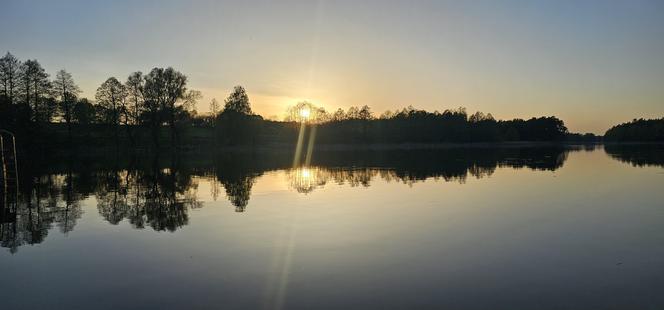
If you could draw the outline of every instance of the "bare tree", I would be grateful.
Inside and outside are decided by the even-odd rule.
[[[140,122],[140,117],[141,113],[145,110],[144,103],[144,91],[145,83],[142,72],[138,71],[130,74],[125,84],[125,88],[127,92],[127,96],[128,108],[126,112],[129,124],[138,125]]]
[[[75,83],[70,73],[69,73],[64,70],[61,70],[56,73],[56,77],[53,83],[53,89],[54,93],[60,100],[60,109],[65,121],[67,125],[68,137],[71,138],[71,127],[73,110],[76,104],[76,97],[81,92],[79,88]]]
[[[133,147],[136,142],[136,135],[133,127],[140,125],[141,123],[141,115],[146,110],[144,94],[145,81],[142,72],[138,71],[129,75],[128,79],[125,83],[125,88],[127,92],[127,103],[128,107],[125,111],[125,123],[130,141]]]
[[[33,115],[32,117],[35,122],[46,122],[50,121],[53,114],[53,108],[45,98],[50,95],[52,85],[48,79],[49,76],[41,66],[37,60],[28,60],[20,65],[20,74],[21,78],[18,86],[24,97],[24,103],[31,108]]]
[[[20,71],[19,71],[21,63],[16,57],[11,54],[12,53],[7,52],[6,55],[0,58],[0,81],[4,95],[7,99],[10,104],[14,104],[14,92],[17,85]]]
[[[216,117],[219,112],[220,106],[216,98],[212,98],[212,99],[209,105],[210,105],[210,110],[212,114],[213,117]]]
[[[197,111],[196,106],[198,101],[202,99],[203,96],[201,92],[197,90],[190,90],[186,92],[186,93],[183,97],[181,106],[182,110],[191,113],[192,115],[196,115]]]
[[[304,122],[314,124],[318,124],[329,121],[330,117],[323,107],[317,107],[317,106],[307,101],[301,101],[287,109],[286,116],[284,120],[288,122]]]

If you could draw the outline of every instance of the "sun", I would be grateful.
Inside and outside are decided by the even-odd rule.
[[[302,118],[304,119],[308,119],[310,117],[310,113],[311,113],[310,109],[305,107],[305,108],[300,109],[299,113]]]

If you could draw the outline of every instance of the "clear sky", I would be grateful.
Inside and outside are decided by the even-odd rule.
[[[221,102],[235,85],[243,85],[249,93],[254,111],[266,117],[282,116],[287,106],[305,99],[331,110],[368,104],[377,114],[410,105],[431,111],[464,106],[470,113],[479,110],[503,118],[555,115],[563,119],[572,131],[603,133],[610,125],[640,117],[664,117],[664,1],[612,0],[490,1],[161,1],[61,1],[1,0],[0,5],[0,52],[10,51],[21,60],[37,58],[52,76],[61,67],[71,72],[87,97],[92,98],[98,85],[111,75],[123,80],[133,71],[147,71],[156,66],[171,66],[189,76],[189,87],[202,91],[205,97],[198,107],[200,112],[208,111],[208,101],[215,96]]]

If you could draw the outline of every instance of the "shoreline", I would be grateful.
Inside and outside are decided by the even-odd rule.
[[[438,150],[467,149],[494,149],[558,147],[567,148],[594,148],[607,145],[642,146],[653,146],[664,145],[664,142],[583,142],[561,141],[515,141],[511,142],[479,142],[457,143],[383,143],[361,144],[315,144],[313,152],[345,152],[362,151],[366,152],[383,151],[415,151]],[[55,147],[47,147],[39,153],[46,157],[62,155],[73,151],[84,156],[104,154],[111,155],[115,153],[120,153],[126,155],[164,154],[177,153],[185,154],[210,153],[218,154],[231,153],[294,153],[297,145],[288,143],[271,143],[260,145],[215,146],[211,144],[184,145],[174,150],[167,146],[164,146],[157,150],[148,146],[131,147],[123,145],[118,148],[112,145],[94,146],[85,146],[79,145],[73,148]],[[23,150],[23,152],[30,152],[30,150]],[[306,143],[302,148],[307,148]]]

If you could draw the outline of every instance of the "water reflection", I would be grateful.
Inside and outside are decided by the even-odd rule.
[[[606,153],[612,158],[622,162],[629,163],[635,167],[652,166],[657,166],[664,167],[664,144],[607,144],[604,148]]]
[[[134,228],[142,229],[148,226],[157,231],[174,231],[188,223],[188,210],[201,207],[201,203],[196,198],[197,182],[190,175],[178,172],[174,169],[160,169],[156,168],[151,171],[133,170],[113,171],[102,173],[98,176],[99,182],[95,191],[95,196],[97,200],[97,207],[101,216],[111,224],[117,224],[126,219]]]
[[[27,178],[25,182],[21,182],[19,200],[11,199],[12,193],[3,192],[0,208],[0,246],[7,248],[14,254],[20,246],[28,244],[39,244],[45,240],[50,230],[56,226],[60,232],[65,234],[73,230],[77,221],[81,216],[81,208],[79,202],[83,196],[74,188],[74,176],[70,173],[63,175],[47,175]]]
[[[516,169],[527,168],[535,170],[555,170],[561,167],[566,159],[569,151],[580,150],[580,148],[547,147],[549,148],[514,148],[492,149],[466,149],[462,148],[443,150],[411,151],[369,152],[333,153],[319,154],[318,159],[314,165],[307,167],[301,167],[290,170],[286,174],[290,187],[301,193],[308,193],[330,182],[337,184],[347,184],[352,187],[361,186],[369,187],[374,178],[378,177],[386,181],[397,181],[409,185],[432,178],[436,180],[451,181],[462,183],[470,176],[478,179],[492,175],[498,167],[508,167]]]
[[[593,150],[586,147],[510,147],[506,148],[458,148],[431,150],[354,151],[320,152],[313,157],[310,167],[292,168],[292,154],[261,152],[222,154],[189,154],[176,157],[114,157],[94,156],[47,160],[35,160],[22,165],[18,199],[12,199],[12,193],[3,193],[0,208],[0,245],[15,253],[21,245],[42,243],[54,228],[65,234],[73,230],[82,213],[80,202],[89,197],[94,198],[99,215],[109,224],[116,225],[125,221],[134,228],[173,232],[189,223],[189,211],[204,206],[198,197],[198,186],[202,179],[211,184],[212,198],[217,199],[223,186],[226,197],[237,213],[246,211],[250,201],[252,188],[258,178],[268,171],[283,170],[289,187],[299,193],[308,194],[330,183],[348,185],[352,187],[369,187],[376,177],[388,182],[394,181],[410,185],[428,179],[464,183],[470,177],[479,179],[491,176],[498,168],[525,169],[553,171],[562,167],[570,151]],[[613,158],[637,165],[664,165],[661,146],[647,148],[607,146],[605,151]]]

